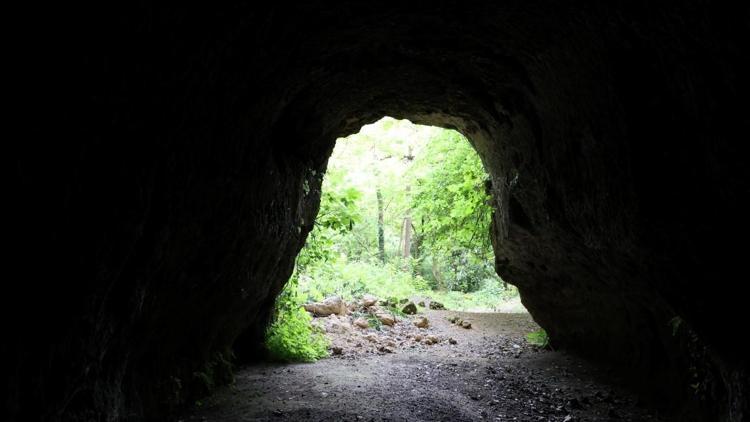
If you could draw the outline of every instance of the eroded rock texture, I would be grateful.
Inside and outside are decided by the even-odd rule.
[[[11,272],[3,298],[4,405],[10,420],[98,420],[157,419],[231,377],[226,361],[233,347],[242,358],[255,356],[272,305],[312,224],[318,207],[320,183],[334,140],[386,115],[458,129],[471,139],[491,175],[496,210],[493,231],[497,270],[504,279],[519,286],[526,306],[558,345],[633,368],[662,393],[686,406],[692,417],[738,421],[748,417],[747,350],[736,341],[747,319],[743,311],[749,180],[742,147],[746,126],[748,8],[696,0],[668,6],[649,3],[547,2],[525,0],[484,4],[469,2],[415,2],[352,4],[335,0],[309,6],[238,4],[172,8],[129,4],[125,9],[72,11],[35,17],[23,58],[25,100],[17,104],[30,118],[12,151]]]

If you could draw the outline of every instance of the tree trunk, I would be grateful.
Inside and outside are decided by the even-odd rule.
[[[377,229],[378,235],[378,256],[382,263],[385,263],[384,236],[384,219],[383,200],[381,191],[379,185],[376,189],[376,193],[378,213]]]
[[[412,223],[412,228],[413,238],[411,252],[412,256],[417,260],[420,256],[420,249],[422,241],[422,236],[417,230]]]
[[[440,290],[445,290],[445,281],[440,272],[440,270],[436,260],[434,256],[431,259],[431,268],[433,276],[435,279],[437,283],[437,289]]]
[[[412,225],[411,216],[407,214],[403,221],[402,228],[402,256],[405,258],[409,258],[411,255]]]
[[[401,235],[402,241],[402,258],[408,258],[411,256],[412,240],[412,230],[411,207],[406,209],[404,219],[402,225],[402,231]],[[413,159],[412,148],[409,144],[407,154],[403,157],[405,162],[410,163]],[[410,194],[410,184],[407,182],[405,190],[407,201],[411,201]]]

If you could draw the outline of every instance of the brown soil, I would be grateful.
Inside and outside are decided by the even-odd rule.
[[[525,334],[538,328],[528,314],[470,313],[425,310],[421,314],[430,320],[430,329],[418,329],[407,320],[399,321],[394,328],[381,330],[337,329],[329,333],[333,345],[342,348],[342,354],[308,364],[264,364],[243,368],[238,372],[235,383],[197,405],[181,420],[188,421],[475,421],[657,421],[656,411],[640,406],[636,398],[621,387],[611,371],[563,353],[540,349],[526,343]],[[473,328],[465,329],[449,323],[446,318],[455,315],[470,320]],[[414,334],[438,336],[439,344],[427,345],[414,341]],[[367,333],[377,335],[377,341],[362,340]],[[391,343],[391,353],[382,349],[385,343]],[[448,338],[453,338],[457,344],[450,344]]]

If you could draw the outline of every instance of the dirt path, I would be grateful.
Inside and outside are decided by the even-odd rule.
[[[635,398],[619,388],[598,380],[609,380],[607,371],[565,354],[538,349],[525,343],[524,335],[538,328],[527,314],[478,314],[429,310],[424,313],[430,321],[430,328],[424,332],[439,336],[441,342],[427,346],[395,332],[384,334],[397,345],[392,353],[385,353],[354,344],[357,340],[345,342],[353,347],[342,354],[310,364],[265,364],[244,368],[237,375],[235,384],[222,390],[183,417],[184,421],[498,421],[660,421],[650,410],[638,406]],[[472,321],[472,329],[459,328],[446,320],[453,314]],[[456,344],[446,341],[450,336]]]

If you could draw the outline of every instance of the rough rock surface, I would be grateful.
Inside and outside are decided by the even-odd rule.
[[[350,333],[353,329],[352,325],[350,322],[349,318],[345,317],[346,316],[340,318],[335,314],[330,314],[324,318],[316,319],[314,322],[327,333]]]
[[[440,338],[449,334],[453,335],[459,328],[454,328],[448,334],[443,326],[433,327],[425,326],[421,328],[417,322],[427,320],[426,316],[412,316],[404,318],[393,318],[394,323],[389,325],[384,323],[378,326],[358,326],[357,321],[362,320],[367,321],[362,318],[352,315],[344,318],[328,317],[313,317],[313,324],[323,329],[330,342],[330,349],[336,348],[342,351],[341,354],[349,358],[365,355],[388,353],[399,353],[406,350],[424,350],[428,347],[439,342]],[[342,325],[351,329],[341,329]],[[439,341],[433,342],[431,336]],[[387,367],[382,369],[387,372]]]
[[[421,316],[422,317],[417,317],[413,322],[414,325],[419,328],[428,328],[429,326],[429,321],[427,317]]]
[[[396,322],[396,318],[390,313],[386,311],[380,310],[373,312],[373,315],[383,324],[387,326],[393,326]]]
[[[412,302],[408,302],[402,309],[402,313],[409,315],[413,315],[417,313],[417,309],[416,305]]]
[[[369,307],[375,305],[378,301],[377,297],[367,294],[362,297],[361,302],[362,302],[362,306],[367,307]]]
[[[354,320],[353,323],[356,326],[364,329],[369,328],[369,323],[365,318],[361,318],[361,317]]]
[[[499,2],[417,2],[219,3],[198,6],[133,3],[109,11],[105,2],[84,13],[72,6],[54,14],[36,10],[19,47],[23,97],[13,108],[22,114],[23,135],[8,154],[12,176],[8,204],[9,283],[2,302],[5,420],[105,420],[165,415],[232,378],[227,360],[233,351],[242,360],[260,357],[263,334],[275,299],[289,276],[318,210],[321,179],[335,139],[385,115],[457,129],[469,137],[490,174],[494,213],[492,233],[496,269],[503,279],[518,286],[527,307],[555,345],[630,367],[667,399],[694,409],[695,418],[739,421],[748,418],[748,349],[735,340],[746,322],[744,284],[746,249],[735,245],[748,239],[750,175],[742,145],[748,122],[747,7],[742,3],[689,0],[673,3],[503,1]]]
[[[332,296],[334,297],[329,297],[320,302],[308,303],[304,304],[303,306],[305,310],[317,316],[328,316],[333,314],[340,315],[344,315],[349,311],[346,304],[339,296]]]

